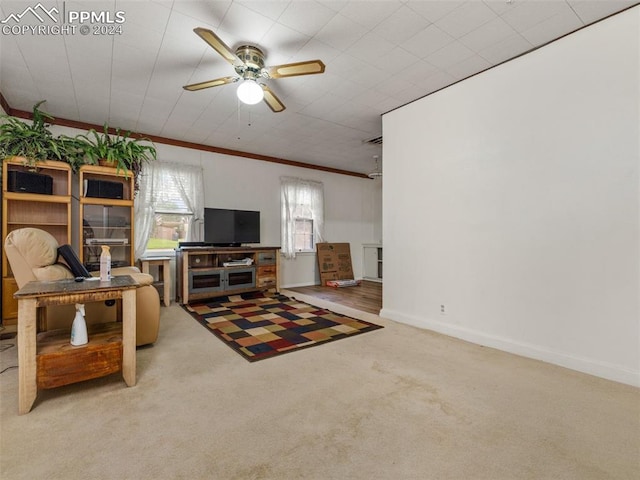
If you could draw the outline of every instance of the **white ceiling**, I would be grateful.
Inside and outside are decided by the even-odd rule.
[[[381,135],[381,114],[500,63],[639,2],[635,0],[526,0],[356,1],[338,0],[248,1],[170,1],[43,1],[44,8],[56,7],[58,11],[125,12],[121,35],[64,35],[0,34],[0,91],[13,109],[30,111],[35,102],[46,99],[43,109],[58,118],[123,128],[137,132],[363,173],[374,169],[373,155],[381,155],[381,146],[362,143]],[[235,74],[233,67],[192,31],[196,27],[210,28],[232,48],[251,42],[265,51],[267,66],[320,58],[326,65],[325,74],[268,80],[269,86],[287,107],[283,113],[272,113],[264,102],[254,106],[239,105],[233,84],[194,92],[182,90],[183,85]],[[1,1],[0,18],[7,25],[41,25],[30,12],[17,23],[10,15],[19,14],[39,1]]]

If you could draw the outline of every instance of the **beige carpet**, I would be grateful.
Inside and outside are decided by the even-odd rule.
[[[356,337],[250,364],[209,333],[178,306],[162,307],[160,338],[155,346],[138,350],[138,384],[128,389],[118,375],[41,392],[30,414],[17,416],[17,369],[0,374],[0,476],[3,480],[34,479],[564,479],[640,479],[640,394],[638,389],[474,345],[316,300],[315,304],[382,324],[387,328]],[[15,347],[0,353],[1,369],[16,363]]]

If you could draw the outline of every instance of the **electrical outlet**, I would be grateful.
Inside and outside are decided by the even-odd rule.
[[[444,304],[441,304],[440,307],[440,313],[441,315],[445,315],[446,313],[446,308]]]

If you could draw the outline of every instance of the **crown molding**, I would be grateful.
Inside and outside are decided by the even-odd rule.
[[[328,167],[249,152],[184,141],[161,136],[144,134],[144,133],[131,133],[131,138],[144,138],[156,143],[233,156],[297,167],[368,179],[367,175],[362,173]],[[85,130],[95,129],[101,131],[105,126],[56,117],[50,123],[52,124]],[[12,108],[6,100],[1,91],[0,93],[0,105],[9,116],[26,119],[32,119],[32,113],[25,111]],[[109,128],[109,133],[116,134],[115,128]]]

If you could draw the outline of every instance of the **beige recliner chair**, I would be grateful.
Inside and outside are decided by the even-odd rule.
[[[47,232],[36,228],[22,228],[11,232],[6,236],[4,248],[19,289],[29,282],[37,280],[43,281],[70,278],[75,277],[66,265],[58,262],[58,244],[55,238]],[[154,343],[157,339],[159,327],[160,307],[159,294],[152,284],[153,277],[132,266],[112,269],[112,275],[130,275],[143,286],[136,289],[136,342],[138,346]],[[46,330],[70,328],[75,312],[75,305],[46,307]],[[116,321],[117,306],[108,306],[103,301],[85,304],[87,324]]]

